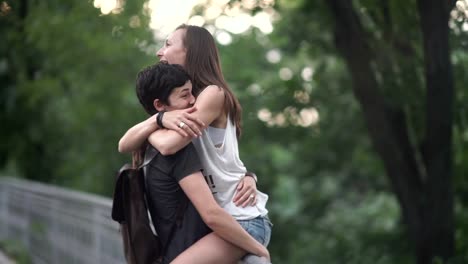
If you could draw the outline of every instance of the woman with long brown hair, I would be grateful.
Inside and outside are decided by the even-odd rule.
[[[247,232],[265,246],[269,243],[271,232],[271,224],[267,216],[266,202],[269,196],[257,190],[254,177],[246,177],[247,171],[239,157],[237,140],[241,133],[241,108],[239,102],[230,89],[222,73],[218,51],[214,40],[210,33],[204,28],[195,26],[181,25],[169,36],[164,45],[157,53],[160,60],[173,64],[181,64],[192,78],[193,93],[197,98],[194,107],[184,110],[177,110],[169,112],[161,112],[129,129],[119,142],[119,152],[129,152],[135,150],[147,139],[157,149],[164,155],[174,154],[188,144],[193,141],[203,165],[203,174],[217,202],[241,224]],[[173,263],[233,263],[247,253],[242,249],[226,241],[213,233],[204,237],[176,258]]]

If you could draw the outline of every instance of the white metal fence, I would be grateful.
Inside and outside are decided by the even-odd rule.
[[[92,264],[125,263],[123,253],[122,244],[118,228],[118,224],[111,219],[111,200],[107,198],[66,189],[40,183],[12,178],[0,177],[0,240],[16,240],[21,242],[28,251],[34,263],[54,264],[58,263],[77,264],[88,263]]]

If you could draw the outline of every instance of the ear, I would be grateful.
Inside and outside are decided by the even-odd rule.
[[[158,112],[161,111],[165,110],[166,107],[167,106],[158,99],[156,99],[153,101],[153,105]]]

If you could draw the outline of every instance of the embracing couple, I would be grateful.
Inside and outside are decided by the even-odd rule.
[[[146,193],[150,214],[165,250],[163,263],[203,264],[210,263],[270,263],[270,256],[266,247],[270,240],[272,223],[268,220],[266,205],[269,196],[257,190],[255,174],[248,172],[239,157],[238,141],[241,131],[241,108],[237,99],[229,88],[222,74],[218,51],[212,35],[204,28],[195,26],[181,25],[169,36],[157,54],[161,62],[144,69],[137,74],[136,90],[139,101],[151,117],[129,129],[121,139],[119,145],[119,152],[134,152],[146,145],[146,152],[154,151],[158,152],[146,169],[145,177]],[[182,219],[177,218],[178,210],[183,210]],[[177,220],[177,226],[171,234],[171,230]]]

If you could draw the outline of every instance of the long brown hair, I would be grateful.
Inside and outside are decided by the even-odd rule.
[[[183,41],[185,49],[187,50],[185,64],[185,68],[192,80],[193,90],[194,95],[197,96],[205,88],[210,85],[216,85],[224,90],[225,98],[224,109],[225,113],[229,113],[230,119],[236,126],[236,133],[238,138],[241,133],[241,123],[242,109],[238,100],[230,89],[223,75],[217,47],[213,37],[206,28],[183,24],[176,28],[185,30],[185,36]]]

